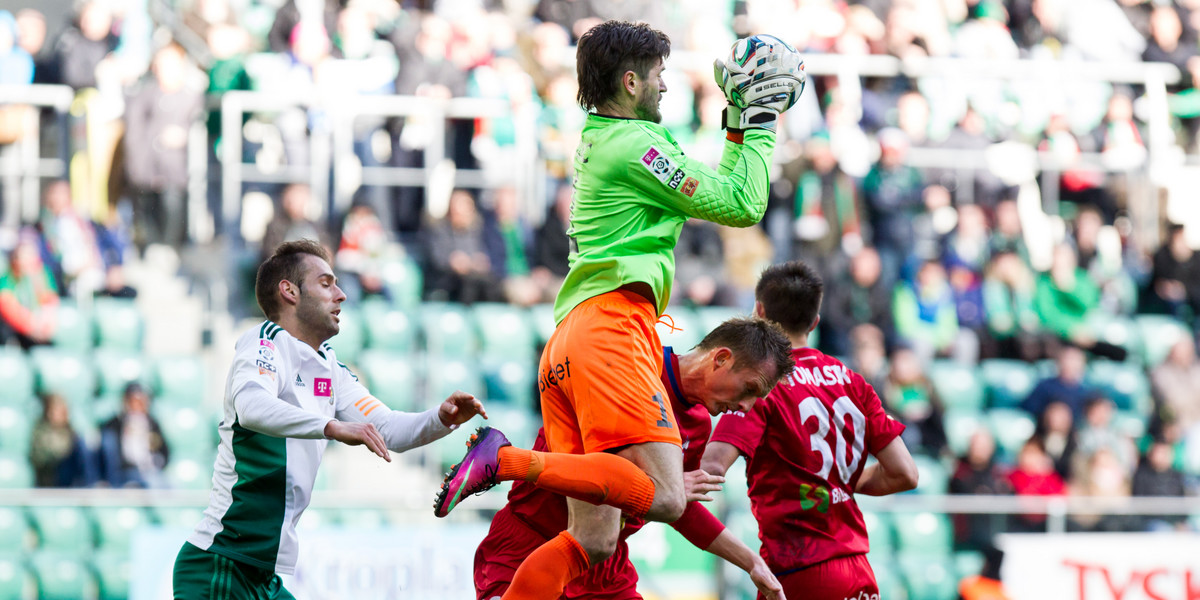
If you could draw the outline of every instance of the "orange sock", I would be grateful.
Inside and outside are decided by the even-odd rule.
[[[587,570],[590,566],[588,556],[581,546],[566,530],[533,551],[522,563],[514,575],[512,582],[501,600],[557,600],[567,584]]]
[[[644,517],[652,505],[655,489],[653,480],[629,460],[616,455],[602,452],[581,455],[533,451],[507,446],[499,450],[500,463],[497,476],[500,481],[525,480],[550,491],[598,505],[603,504],[616,507],[631,515]]]

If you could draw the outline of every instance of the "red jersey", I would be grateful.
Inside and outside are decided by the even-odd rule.
[[[683,398],[678,379],[679,362],[671,347],[665,347],[662,377],[682,439],[684,472],[699,469],[705,446],[712,431],[712,420],[706,408],[701,403],[690,403]],[[545,490],[525,481],[515,481],[508,497],[508,503],[500,512],[507,512],[548,540],[567,528],[568,515],[565,497]],[[620,534],[618,547],[615,553],[601,564],[594,566],[566,587],[563,595],[573,599],[587,592],[597,592],[616,587],[618,583],[636,583],[636,573],[628,558],[625,539],[640,529],[646,522],[642,519],[625,516],[625,524]],[[543,431],[539,432],[533,451],[549,451]]]
[[[719,421],[712,440],[731,444],[747,457],[747,477],[752,510],[758,522],[762,556],[775,574],[781,575],[841,556],[867,553],[869,548],[863,516],[852,495],[865,464],[864,453],[877,454],[903,431],[905,426],[886,415],[874,390],[859,374],[813,348],[793,349],[796,368],[789,378],[779,383],[766,398],[760,399],[749,413],[728,413]]]

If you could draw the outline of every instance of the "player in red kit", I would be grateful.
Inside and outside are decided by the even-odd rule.
[[[683,516],[672,524],[691,543],[725,559],[747,571],[766,598],[783,599],[779,584],[763,559],[741,541],[699,503],[724,480],[699,471],[700,460],[712,429],[711,416],[730,410],[745,410],[753,406],[756,398],[767,393],[776,382],[764,379],[754,366],[768,361],[782,367],[791,365],[790,343],[781,329],[761,319],[747,318],[728,320],[708,334],[692,352],[677,356],[670,347],[664,348],[662,378],[682,439],[687,504]],[[493,518],[490,531],[476,552],[474,572],[478,600],[491,600],[503,596],[522,561],[533,551],[567,527],[568,517],[565,497],[519,480],[510,491],[508,504]],[[641,600],[637,590],[637,574],[631,562],[625,540],[644,526],[645,520],[626,515],[614,554],[592,567],[567,585],[562,596],[572,600]],[[545,432],[540,432],[533,450],[546,451]]]
[[[723,476],[739,455],[745,455],[751,508],[759,524],[761,554],[789,597],[810,600],[878,599],[879,590],[866,556],[869,548],[865,524],[853,494],[884,495],[916,488],[917,468],[899,435],[905,427],[886,415],[874,390],[863,378],[835,359],[806,346],[808,335],[817,325],[823,284],[812,268],[798,261],[767,268],[756,287],[756,313],[781,325],[791,338],[796,369],[748,412],[726,414],[717,425],[700,465],[705,472]],[[864,469],[866,453],[876,456],[878,463]]]

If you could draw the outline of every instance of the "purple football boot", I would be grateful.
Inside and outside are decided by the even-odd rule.
[[[511,445],[504,434],[496,429],[485,426],[479,428],[467,442],[468,450],[462,461],[458,464],[453,466],[446,476],[434,504],[434,515],[440,518],[447,516],[461,501],[472,495],[481,494],[500,483],[496,478],[499,464],[498,452],[500,448]]]

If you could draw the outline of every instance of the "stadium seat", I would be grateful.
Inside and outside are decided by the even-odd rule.
[[[905,555],[900,555],[897,560],[908,590],[907,600],[949,600],[956,597],[958,586],[958,580],[955,575],[952,562],[948,559]]]
[[[150,522],[149,515],[144,508],[126,506],[120,507],[112,506],[96,507],[91,510],[91,519],[96,535],[98,554],[128,554],[134,532],[141,528],[149,526]]]
[[[61,394],[73,407],[92,402],[96,387],[95,377],[90,359],[81,353],[47,347],[37,347],[32,350],[31,357],[37,377],[38,388],[41,393],[55,392]]]
[[[518,358],[507,358],[496,356],[482,358],[481,363],[482,373],[486,389],[486,400],[507,403],[533,413],[536,397],[537,358],[533,355]]]
[[[93,347],[93,335],[91,322],[86,313],[72,302],[61,302],[57,310],[56,317],[56,324],[52,342],[55,347],[72,352],[87,352]]]
[[[30,442],[36,418],[40,416],[40,410],[34,409],[32,403],[24,403],[20,407],[13,405],[0,405],[0,452],[8,453],[14,455],[27,455],[30,449]]]
[[[517,359],[534,357],[536,352],[536,337],[529,314],[525,309],[508,304],[494,303],[478,303],[471,307],[471,316],[479,336],[481,355],[485,357],[503,357]]]
[[[99,553],[92,559],[92,565],[97,579],[99,600],[125,600],[129,597],[132,573],[132,563],[128,554],[114,553]]]
[[[452,357],[459,359],[472,355],[476,347],[473,330],[470,324],[466,310],[463,305],[448,303],[433,302],[423,304],[420,309],[421,321],[420,327],[424,337],[427,353],[432,357]]]
[[[703,331],[701,338],[709,332],[710,332],[723,322],[733,317],[746,316],[746,314],[736,308],[724,306],[706,306],[704,307],[696,307],[695,312],[699,328]]]
[[[9,404],[31,400],[34,396],[34,372],[25,353],[15,346],[0,346],[0,381],[4,381],[5,393],[0,396],[0,404]]]
[[[34,537],[23,508],[13,506],[0,506],[0,540],[4,540],[3,549],[0,554],[2,556],[14,551],[23,555],[32,545]],[[0,581],[5,578],[0,574]]]
[[[0,600],[26,600],[34,596],[36,587],[32,578],[28,572],[21,556],[0,555]]]
[[[34,483],[34,475],[27,457],[28,448],[24,453],[6,453],[0,454],[0,489],[13,489],[32,488]]]
[[[1120,410],[1131,410],[1139,414],[1149,415],[1152,407],[1149,381],[1143,366],[1138,363],[1118,362],[1103,360],[1096,360],[1089,363],[1084,382],[1105,392]]]
[[[165,477],[169,486],[174,489],[197,490],[211,490],[214,459],[210,456],[204,458],[190,457],[172,458],[165,468]]]
[[[155,522],[164,527],[172,528],[193,529],[202,519],[205,507],[195,506],[158,506],[151,509]]]
[[[1148,420],[1145,415],[1131,411],[1117,411],[1113,417],[1113,424],[1116,430],[1134,440],[1140,440],[1145,433],[1147,428]]]
[[[407,311],[394,308],[381,299],[368,299],[361,304],[361,313],[366,324],[366,348],[385,350],[396,353],[412,353],[416,348],[417,325]]]
[[[976,372],[975,367],[948,360],[936,360],[929,365],[928,374],[934,389],[939,399],[945,408],[982,409],[984,402],[984,388]]]
[[[530,308],[530,318],[532,325],[537,337],[537,344],[544,345],[548,340],[555,330],[556,326],[552,304],[539,304]]]
[[[126,385],[133,381],[145,382],[148,377],[148,370],[146,364],[138,353],[123,350],[100,348],[94,353],[93,362],[96,369],[98,381],[98,396],[103,398],[120,399]]]
[[[879,599],[901,599],[906,598],[908,592],[903,579],[895,562],[894,557],[890,556],[877,558],[873,555],[868,559],[875,574],[877,586],[880,592]]]
[[[39,542],[38,546],[39,550],[76,555],[84,555],[90,553],[93,546],[93,528],[83,509],[75,506],[35,506],[30,508],[30,517]]]
[[[391,296],[393,305],[398,308],[406,311],[414,309],[420,304],[423,287],[423,274],[419,266],[411,257],[405,256],[394,261],[390,261],[384,266],[383,273],[384,286]]]
[[[96,584],[90,571],[85,562],[75,555],[56,552],[37,552],[30,561],[37,584],[39,600],[78,600],[89,597],[94,593]]]
[[[362,381],[376,398],[392,409],[409,411],[418,407],[418,380],[415,368],[419,363],[412,355],[395,353],[381,350],[368,350],[363,352],[358,363],[362,377]]]
[[[95,299],[93,314],[94,316],[95,338],[99,347],[135,352],[139,352],[142,347],[144,325],[140,310],[133,299],[111,298],[100,297]]]
[[[961,456],[965,454],[972,436],[979,430],[987,427],[983,413],[977,409],[967,408],[953,408],[946,410],[943,414],[943,425],[949,449],[954,456]]]
[[[205,401],[206,379],[206,372],[203,360],[196,356],[172,356],[159,358],[153,362],[153,382],[157,392],[156,403],[180,406],[199,406]]]
[[[897,538],[899,554],[925,558],[943,558],[949,556],[952,546],[952,528],[948,517],[944,514],[932,512],[897,513],[894,523]]]
[[[216,423],[220,420],[210,416],[203,410],[191,407],[156,406],[152,411],[161,427],[172,457],[177,458],[186,456],[198,458],[212,456],[217,444],[216,435]]]
[[[1125,317],[1107,317],[1095,324],[1097,336],[1100,340],[1124,349],[1128,352],[1128,360],[1135,361],[1142,355],[1142,341],[1139,329],[1133,320]]]
[[[1142,362],[1148,368],[1154,367],[1166,359],[1172,346],[1180,339],[1191,335],[1186,325],[1180,321],[1172,317],[1164,315],[1138,315],[1133,319],[1143,341],[1142,348]]]
[[[1002,452],[1004,457],[1014,460],[1022,445],[1033,435],[1035,428],[1035,420],[1023,410],[1015,409],[995,408],[987,412],[987,419],[997,443],[997,448]]]
[[[953,557],[954,569],[956,580],[961,581],[963,578],[980,574],[985,561],[983,554],[981,552],[973,550],[963,550],[954,552]]]
[[[1037,383],[1037,375],[1034,367],[1027,362],[1007,359],[986,359],[980,362],[979,373],[981,382],[987,393],[987,406],[991,408],[1015,408],[1021,403]]]
[[[502,430],[510,441],[516,446],[522,448],[531,448],[536,440],[538,431],[542,424],[541,419],[534,413],[523,407],[516,407],[491,403],[488,407],[489,418],[487,422]],[[456,447],[454,451],[461,458],[461,448]]]
[[[480,393],[484,388],[480,375],[470,360],[447,357],[440,358],[431,356],[427,365],[426,376],[426,395],[425,406],[432,406],[444,400],[454,392],[459,390],[470,393]]]
[[[707,333],[696,314],[691,308],[683,306],[670,306],[660,319],[657,329],[663,347],[671,346],[677,354],[683,354],[687,352],[700,342]],[[673,323],[674,330],[668,325]]]
[[[919,484],[915,492],[921,494],[946,494],[950,475],[945,466],[935,458],[918,454],[913,456],[919,475]]]
[[[365,320],[362,312],[351,306],[343,304],[339,316],[339,332],[327,341],[329,345],[334,351],[340,362],[350,364],[356,363],[360,352],[364,345],[365,337],[364,332]]]
[[[888,513],[873,511],[863,511],[863,520],[865,525],[870,547],[870,557],[891,557],[895,551],[895,546],[892,522],[892,516]]]

